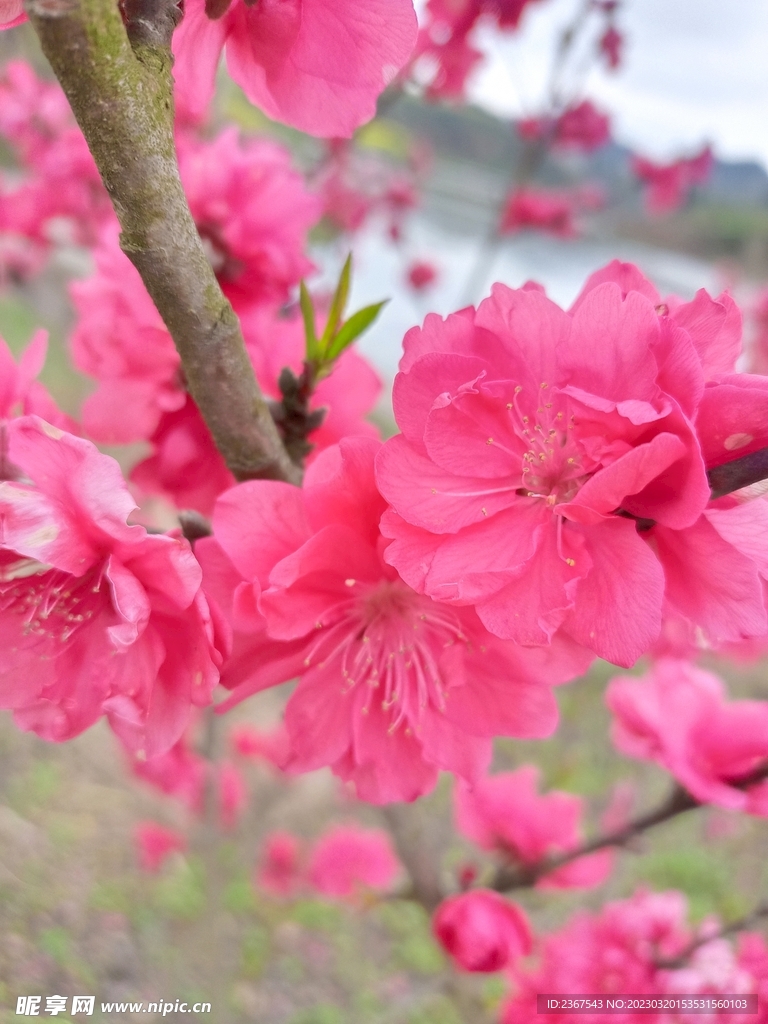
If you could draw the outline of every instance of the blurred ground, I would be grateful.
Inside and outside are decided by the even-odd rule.
[[[325,771],[287,783],[265,767],[246,766],[252,798],[242,823],[229,835],[190,819],[181,808],[128,778],[116,744],[102,727],[59,747],[18,732],[5,716],[0,724],[0,1004],[0,1022],[11,1022],[17,994],[95,994],[98,1007],[102,1000],[208,1000],[216,1024],[251,1021],[278,1024],[479,1024],[492,1020],[505,985],[499,976],[456,977],[431,939],[425,913],[409,902],[389,899],[354,908],[306,897],[286,902],[257,893],[250,881],[264,834],[281,827],[311,840],[332,821],[354,817],[369,825],[382,824],[378,810],[347,802]],[[553,928],[579,907],[597,908],[605,899],[628,895],[640,883],[687,892],[695,920],[714,912],[727,919],[744,913],[768,887],[768,832],[765,821],[700,809],[650,832],[633,852],[622,852],[610,883],[594,891],[569,893],[526,891],[516,894],[539,930]],[[589,828],[593,830],[614,784],[629,780],[636,788],[636,812],[661,800],[669,783],[662,771],[618,758],[607,740],[608,715],[601,701],[609,666],[598,666],[590,676],[560,689],[563,722],[555,738],[544,742],[498,742],[495,771],[534,761],[541,766],[545,784],[586,795],[590,807]],[[451,832],[449,783],[446,778],[432,797],[408,808],[413,823],[441,853],[446,884],[466,859],[483,860]],[[138,869],[133,840],[135,823],[148,818],[187,831],[191,851],[173,856],[156,877]],[[731,673],[733,695],[766,697],[764,666]],[[268,695],[237,717],[273,718],[278,708],[277,695]],[[148,1015],[109,1015],[108,1020],[149,1019]]]

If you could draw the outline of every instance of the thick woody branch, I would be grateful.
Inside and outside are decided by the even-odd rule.
[[[398,898],[411,899],[419,903],[431,914],[444,897],[440,883],[439,854],[434,835],[426,834],[425,821],[414,813],[411,805],[392,804],[382,808],[382,815],[392,836],[399,856],[405,866],[410,878],[410,884],[407,889],[396,894]]]
[[[27,11],[45,53],[68,98],[110,196],[122,228],[121,246],[140,274],[180,353],[186,383],[231,471],[239,479],[262,477],[300,482],[300,470],[290,461],[256,382],[234,311],[223,295],[202,246],[179,177],[174,140],[170,38],[179,13],[174,0],[124,0],[125,25],[116,0],[27,0]]]

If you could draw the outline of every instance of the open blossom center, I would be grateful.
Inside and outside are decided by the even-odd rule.
[[[0,612],[10,612],[18,616],[21,634],[27,637],[33,636],[58,643],[66,643],[86,623],[96,615],[102,604],[101,596],[102,575],[100,569],[93,569],[82,577],[75,577],[69,574],[8,551],[0,553]]]
[[[523,483],[521,490],[526,496],[543,499],[550,505],[570,501],[589,476],[582,448],[574,436],[575,420],[566,397],[542,382],[538,394],[527,393],[519,384],[515,389],[513,400],[507,404],[511,429],[524,447],[521,470]]]
[[[317,622],[322,634],[305,657],[305,665],[323,668],[332,663],[338,665],[346,694],[356,688],[366,688],[361,703],[361,713],[368,714],[374,701],[379,701],[382,710],[391,715],[390,733],[405,723],[407,733],[418,728],[422,713],[428,708],[441,711],[445,709],[446,685],[438,662],[441,651],[457,642],[468,643],[456,613],[412,592],[400,581],[382,581],[373,585],[348,578],[344,583],[351,595],[332,609],[333,623]]]

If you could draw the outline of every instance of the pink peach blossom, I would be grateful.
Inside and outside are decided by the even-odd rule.
[[[533,942],[531,930],[526,915],[518,905],[490,890],[476,889],[445,899],[438,907],[433,919],[433,931],[436,939],[449,954],[460,969],[472,972],[495,972],[515,965],[518,960],[531,952]]]
[[[610,70],[614,70],[618,69],[621,63],[625,41],[624,35],[618,31],[614,25],[609,25],[600,38],[598,45],[599,52],[604,56]]]
[[[0,0],[0,31],[11,28],[26,21],[26,15],[23,9],[23,0]]]
[[[301,863],[301,853],[299,841],[294,835],[285,831],[274,831],[267,837],[254,877],[255,886],[280,897],[290,897],[296,894],[303,880],[303,869]]]
[[[546,140],[555,147],[579,149],[586,151],[597,149],[610,139],[610,120],[608,116],[601,113],[588,99],[567,109],[557,118],[547,117],[527,118],[517,123],[518,134],[526,141]]]
[[[672,608],[717,643],[765,635],[767,626],[762,580],[767,570],[758,532],[768,507],[762,500],[743,504],[730,497],[711,503],[706,468],[728,459],[728,445],[746,453],[767,443],[766,379],[721,372],[738,352],[740,320],[730,297],[713,300],[701,291],[691,303],[665,304],[636,268],[615,263],[591,276],[569,314],[558,309],[534,284],[515,291],[498,284],[477,310],[466,309],[442,321],[434,315],[405,337],[405,353],[394,389],[395,414],[403,434],[388,441],[377,461],[378,485],[393,508],[385,514],[381,530],[394,541],[385,557],[418,592],[452,605],[474,605],[484,625],[497,635],[528,645],[545,644],[560,630],[608,660],[629,666],[659,638],[663,608]]]
[[[205,781],[208,769],[205,759],[193,750],[186,735],[180,738],[171,748],[161,754],[151,758],[131,756],[130,767],[135,776],[166,795],[177,800],[191,812],[198,814],[202,812]]]
[[[650,213],[659,214],[677,209],[685,201],[691,188],[706,181],[711,171],[714,161],[710,147],[706,146],[699,154],[691,158],[681,159],[668,164],[657,164],[645,158],[635,156],[632,161],[632,171],[647,188],[645,194],[645,204]]]
[[[193,707],[207,705],[218,676],[219,652],[215,649],[208,607],[200,590],[201,571],[186,541],[178,537],[148,535],[142,527],[125,525],[134,506],[116,463],[91,445],[31,415],[1,423],[3,456],[0,472],[0,635],[5,656],[0,675],[0,706],[13,710],[17,726],[59,742],[79,734],[104,715],[126,746],[152,757],[170,748],[185,728]]]
[[[150,873],[157,873],[170,855],[176,852],[183,852],[186,848],[186,838],[176,830],[162,826],[152,820],[138,823],[134,832],[134,837],[138,851],[140,864],[143,870]]]
[[[236,129],[230,127],[208,143],[182,132],[178,140],[180,173],[193,217],[225,294],[239,308],[254,302],[285,303],[292,288],[315,268],[306,255],[307,234],[321,215],[321,199],[307,191],[302,175],[293,168],[290,154],[286,149],[267,139],[241,140]]]
[[[410,265],[407,271],[407,278],[409,283],[414,290],[418,292],[422,292],[434,284],[438,276],[438,272],[435,266],[431,262],[424,260],[415,260]]]
[[[577,233],[574,218],[576,207],[575,199],[570,193],[560,190],[550,190],[528,187],[518,187],[508,196],[499,227],[500,234],[510,234],[527,229],[538,229],[563,238],[574,237]]]
[[[269,730],[261,730],[247,724],[236,726],[231,730],[230,741],[233,748],[240,756],[257,761],[265,761],[277,769],[281,769],[289,754],[289,739],[283,723]]]
[[[454,791],[455,820],[458,831],[484,849],[496,852],[516,864],[534,865],[548,857],[574,849],[582,842],[580,823],[584,803],[580,797],[563,792],[553,791],[541,796],[537,793],[539,773],[534,765],[525,765],[518,770],[485,777],[471,786],[459,781]],[[544,876],[537,884],[539,888],[574,888],[595,886],[604,882],[610,873],[612,865],[612,851],[601,851],[576,860]]]
[[[239,485],[219,498],[213,515],[214,537],[196,543],[214,601],[233,601],[217,580],[236,570],[241,579],[229,614],[234,626],[235,648],[222,680],[234,692],[222,709],[262,689],[300,677],[284,714],[291,743],[288,771],[309,771],[328,764],[339,777],[353,782],[360,798],[377,803],[414,799],[434,786],[440,768],[474,780],[487,767],[491,735],[546,736],[555,726],[556,708],[549,684],[577,675],[589,659],[582,649],[560,640],[550,651],[529,651],[490,636],[471,609],[450,609],[412,591],[383,560],[378,521],[386,505],[373,484],[373,462],[378,443],[364,438],[349,438],[320,454],[308,469],[302,490],[277,482],[255,481]]]
[[[194,508],[207,515],[212,511],[216,497],[235,482],[218,451],[194,402],[187,398],[183,408],[160,415],[157,426],[150,438],[154,452],[131,471],[131,481],[146,493],[161,494],[180,508]],[[320,381],[314,392],[310,407],[327,410],[320,426],[310,433],[308,440],[315,447],[309,458],[346,435],[377,435],[377,429],[365,419],[379,396],[381,384],[371,365],[353,349],[348,349],[337,361],[331,373]],[[283,367],[287,366],[297,373],[301,371],[305,347],[303,322],[297,309],[281,316],[270,307],[255,306],[240,315],[247,349],[258,380],[268,397],[279,400],[278,378]],[[95,433],[93,420],[89,418],[85,421]]]
[[[610,118],[601,112],[587,99],[580,103],[565,110],[557,120],[554,133],[553,143],[558,146],[591,151],[598,148],[610,140]]]
[[[350,137],[357,127],[374,117],[377,97],[405,64],[416,42],[417,26],[412,0],[270,0],[261,0],[257,7],[238,0],[186,0],[183,19],[173,38],[177,107],[188,116],[199,120],[205,113],[213,91],[214,77],[222,50],[226,50],[228,71],[253,103],[273,119],[281,121],[310,134],[323,137]]]
[[[19,415],[36,415],[54,426],[75,433],[77,427],[71,419],[59,410],[49,393],[36,379],[44,366],[47,352],[48,340],[47,332],[39,330],[33,336],[29,344],[20,356],[17,364],[5,342],[0,336],[0,421]]]
[[[339,898],[351,897],[361,888],[385,891],[391,886],[399,870],[399,863],[387,833],[380,829],[363,829],[355,824],[334,826],[318,839],[311,851],[308,868],[308,881],[322,895]]]
[[[531,969],[512,972],[516,991],[504,1008],[501,1024],[532,1024],[542,1017],[537,1011],[537,995],[541,993],[657,996],[677,994],[740,994],[758,991],[759,977],[748,972],[749,954],[738,956],[727,941],[717,938],[699,947],[688,959],[686,966],[677,969],[661,967],[657,962],[673,959],[683,953],[691,941],[718,927],[715,921],[704,922],[696,936],[686,922],[686,898],[679,892],[653,893],[640,889],[631,898],[606,904],[597,915],[580,911],[563,928],[543,938],[540,962]],[[686,1021],[707,1021],[707,1016],[660,1009],[651,1013],[625,1009],[612,1015],[623,1024],[682,1024]],[[601,1024],[605,1019],[605,1012],[579,1012],[583,1024]],[[573,1020],[568,1010],[547,1015],[557,1024]],[[732,1024],[738,1022],[739,1014],[724,1014],[724,1019]],[[759,971],[763,962],[757,949],[753,957]]]
[[[752,700],[726,702],[722,681],[716,676],[685,661],[662,659],[642,678],[615,677],[606,691],[606,701],[614,716],[612,739],[618,749],[629,756],[657,762],[699,801],[768,817],[768,781],[738,786],[739,780],[748,778],[757,769],[768,766],[768,702]]]

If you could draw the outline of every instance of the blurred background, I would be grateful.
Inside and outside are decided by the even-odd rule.
[[[612,15],[624,47],[616,70],[580,52],[573,53],[571,96],[588,96],[611,116],[611,138],[590,151],[550,148],[532,158],[515,123],[546,114],[563,30],[579,15],[571,0],[539,0],[527,9],[517,32],[501,34],[482,24],[475,40],[485,57],[468,82],[466,104],[429,95],[428,69],[382,96],[380,115],[344,149],[343,175],[326,145],[266,121],[222,72],[213,127],[234,123],[246,134],[267,134],[287,146],[311,183],[326,191],[326,215],[312,235],[313,288],[330,287],[350,249],[356,259],[351,307],[387,298],[391,301],[359,347],[391,386],[404,333],[431,311],[445,313],[480,300],[495,279],[516,287],[533,278],[564,306],[572,301],[589,273],[614,258],[636,262],[665,295],[731,289],[744,309],[748,347],[761,344],[761,289],[768,280],[768,67],[768,10],[760,0],[735,0],[726,7],[714,0],[627,0]],[[451,828],[451,779],[444,778],[433,796],[389,815],[354,802],[327,771],[288,780],[265,752],[236,746],[230,729],[244,723],[266,732],[277,725],[286,693],[276,691],[250,701],[223,720],[199,722],[194,741],[207,756],[234,764],[243,788],[229,817],[212,797],[199,813],[134,777],[106,726],[59,747],[18,732],[5,714],[0,722],[0,1022],[13,1020],[17,994],[95,994],[97,1019],[101,1000],[207,1000],[215,1023],[316,1024],[481,1024],[495,1020],[507,984],[500,976],[458,976],[449,969],[420,907],[395,895],[332,902],[307,889],[284,898],[253,884],[270,833],[287,830],[308,846],[334,822],[357,821],[370,828],[394,827],[403,848],[429,851],[447,880],[480,857]],[[694,920],[743,914],[768,884],[768,840],[762,820],[703,809],[660,827],[621,855],[608,884],[588,893],[527,890],[518,895],[538,929],[556,926],[579,906],[597,907],[644,884],[686,892]],[[497,742],[495,771],[533,762],[541,767],[543,784],[585,796],[589,832],[616,800],[637,812],[662,798],[670,782],[661,769],[624,760],[611,750],[603,692],[612,667],[598,664],[589,676],[559,690],[562,724],[555,738],[541,743]],[[66,411],[75,414],[92,385],[69,366],[65,342],[73,320],[66,283],[91,272],[90,254],[64,239],[55,243],[44,271],[26,281],[9,279],[0,293],[0,333],[17,353],[39,325],[50,330],[53,347],[42,379]],[[647,193],[633,168],[634,154],[662,163],[693,157],[709,144],[715,157],[706,179],[691,187],[676,208],[650,217]],[[579,192],[572,229],[499,230],[508,198],[520,184],[570,195]],[[186,845],[149,866],[136,829],[149,819],[184,836]],[[0,64],[22,56],[47,75],[32,32],[24,26],[0,34]],[[765,667],[719,665],[735,697],[766,696]],[[349,195],[327,184],[333,173],[369,202],[360,218]],[[386,387],[376,418],[384,432],[394,430]],[[139,448],[109,449],[126,469],[143,453]],[[14,152],[0,140],[0,162],[13,174]],[[112,1012],[108,1020],[150,1019]]]

